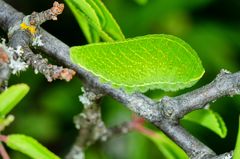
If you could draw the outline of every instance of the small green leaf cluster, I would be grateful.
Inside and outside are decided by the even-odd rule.
[[[233,159],[239,159],[240,157],[240,118],[239,116],[239,121],[238,130],[237,139],[234,151],[233,155]]]
[[[38,158],[47,159],[60,159],[60,158],[51,152],[37,141],[31,137],[25,135],[19,134],[11,134],[6,136],[2,135],[1,136],[1,141],[6,143],[7,146],[13,150],[21,152],[34,159],[40,159]],[[1,132],[3,131],[5,127],[9,125],[13,120],[12,116],[8,115],[8,114],[23,98],[29,92],[29,88],[28,85],[24,84],[17,84],[10,87],[6,90],[0,94],[0,124]]]

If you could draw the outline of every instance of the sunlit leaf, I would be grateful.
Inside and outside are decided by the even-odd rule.
[[[84,46],[71,47],[71,57],[74,63],[96,75],[104,83],[109,83],[116,88],[123,88],[128,92],[132,92],[137,91],[144,92],[150,89],[161,89],[165,91],[174,91],[192,86],[194,84],[201,78],[204,73],[204,70],[196,52],[184,41],[174,36],[161,34],[159,35],[150,35],[129,39],[123,41],[104,43],[93,44]]]
[[[36,140],[31,137],[19,134],[13,134],[8,136],[6,142],[7,146],[14,150],[18,151],[25,154],[34,159],[60,159],[60,158],[51,152],[45,147],[42,145]]]
[[[208,109],[202,109],[200,110],[199,110],[192,112],[184,117],[183,120],[187,120],[193,122],[209,129],[217,134],[222,138],[225,138],[227,134],[227,129],[225,124],[223,120],[219,114]]]
[[[124,40],[125,38],[119,26],[115,20],[112,15],[105,6],[102,2],[101,0],[88,0],[89,2],[92,1],[91,4],[95,3],[96,4],[91,6],[95,9],[95,11],[99,10],[99,12],[97,12],[97,14],[99,18],[102,28],[103,31],[107,34],[114,40]]]
[[[240,157],[240,116],[239,119],[238,132],[237,139],[235,147],[233,154],[233,159],[239,159]]]
[[[72,4],[69,0],[65,0],[72,11],[75,17],[83,32],[86,38],[89,43],[99,42],[100,38],[98,31],[97,31],[91,27],[88,23],[87,19],[86,18],[81,12],[76,9],[75,8],[74,4]]]
[[[98,42],[100,37],[105,41],[123,40],[124,36],[120,28],[115,20],[111,14],[100,0],[65,0],[69,6],[77,20],[83,31],[89,43]]]
[[[10,87],[2,93],[0,95],[0,116],[4,116],[12,110],[16,105],[16,104],[20,102],[24,96],[28,93],[29,89],[29,87],[25,84],[18,84]]]

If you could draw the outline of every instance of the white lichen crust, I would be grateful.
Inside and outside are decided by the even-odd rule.
[[[44,44],[41,39],[42,35],[37,35],[37,36],[33,38],[32,46],[43,46]]]
[[[16,74],[20,72],[20,71],[24,71],[28,68],[28,64],[24,62],[21,58],[23,54],[24,53],[22,48],[21,46],[17,46],[17,48],[15,49],[11,47],[8,47],[6,44],[6,40],[4,39],[3,38],[1,44],[0,42],[0,47],[7,53],[9,62],[9,67],[11,68],[11,72],[12,74]]]
[[[21,58],[23,53],[24,53],[22,48],[21,46],[17,46],[17,48],[16,49],[9,47],[7,51],[7,52],[9,56],[10,61],[9,66],[12,70],[12,74],[16,74],[22,71],[24,71],[28,68],[28,64],[24,62]]]

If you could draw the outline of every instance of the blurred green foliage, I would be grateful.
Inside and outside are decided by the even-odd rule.
[[[206,72],[204,76],[193,89],[210,82],[219,72],[223,68],[233,72],[239,70],[240,50],[240,1],[236,0],[223,1],[215,0],[149,0],[145,5],[140,5],[134,0],[104,0],[104,2],[119,24],[127,38],[152,33],[161,33],[172,34],[182,38],[190,44],[196,51],[199,55],[203,63]],[[48,84],[42,75],[34,75],[33,71],[28,71],[16,76],[12,76],[10,84],[23,83],[27,83],[31,89],[29,93],[19,105],[11,113],[15,115],[16,119],[14,123],[7,129],[7,132],[23,133],[32,136],[50,148],[55,153],[63,156],[70,148],[70,146],[77,134],[72,121],[72,117],[80,112],[82,108],[77,96],[81,94],[81,84],[77,78],[68,83],[61,81],[56,81]],[[155,145],[145,137],[135,132],[129,134],[114,138],[105,143],[98,143],[91,147],[87,152],[87,159],[133,159],[164,158]],[[191,133],[219,154],[234,149],[237,134],[238,124],[238,119],[240,108],[240,97],[234,97],[232,98],[226,97],[210,104],[211,108],[222,116],[228,129],[228,133],[226,138],[222,139],[207,129],[185,121],[181,122]],[[87,43],[73,16],[67,7],[64,12],[59,18],[58,22],[48,22],[42,25],[47,30],[63,41],[72,46]],[[130,120],[131,112],[108,96],[102,102],[103,119],[109,127],[124,121]],[[18,9],[28,15],[33,11],[40,11],[51,6],[48,0],[37,1],[25,0],[5,0]],[[158,100],[164,94],[160,91],[153,91],[146,94]],[[13,154],[15,159],[26,158],[18,154]],[[174,96],[174,93],[167,94]],[[188,89],[184,91],[189,91],[192,89]]]
[[[240,156],[240,128],[238,131],[238,134],[235,148],[233,154],[233,159],[238,159]],[[240,126],[240,119],[239,121],[239,128]]]

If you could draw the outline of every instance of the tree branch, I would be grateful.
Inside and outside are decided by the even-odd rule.
[[[82,87],[83,93],[83,95],[79,97],[79,98],[82,103],[84,107],[84,110],[78,115],[74,117],[74,122],[76,127],[79,131],[79,134],[72,148],[66,158],[67,159],[84,159],[84,150],[85,150],[91,145],[95,143],[98,139],[102,137],[102,136],[107,130],[104,123],[101,118],[101,110],[99,105],[99,101],[103,95],[99,94],[98,95],[94,93],[90,90],[86,90]]]
[[[238,95],[240,92],[240,72],[239,72],[232,74],[229,72],[225,70],[221,70],[221,71],[213,81],[209,84],[193,91],[176,97],[172,98],[167,97],[163,98],[160,104],[160,107],[162,107],[165,114],[168,114],[168,118],[171,118],[172,120],[176,120],[176,121],[181,118],[188,113],[198,109],[204,108],[207,104],[218,99],[219,98],[225,96],[231,96]]]
[[[220,73],[218,77],[211,83],[196,90],[173,98],[167,97],[163,98],[160,102],[156,102],[141,94],[136,93],[132,94],[128,94],[121,90],[114,89],[109,85],[100,83],[97,77],[93,76],[92,74],[72,63],[69,57],[69,47],[65,44],[44,30],[40,29],[42,37],[42,41],[44,41],[44,45],[37,48],[48,55],[53,57],[62,64],[76,71],[77,73],[87,85],[111,96],[118,101],[126,105],[127,108],[148,120],[158,127],[170,137],[174,141],[185,150],[188,155],[193,158],[210,158],[216,155],[214,152],[190,134],[178,124],[178,120],[188,113],[194,110],[203,108],[208,103],[226,95],[234,95],[239,93],[240,77],[240,73],[231,74],[224,72]],[[1,0],[0,1],[0,26],[7,32],[9,28],[14,27],[19,20],[23,19],[23,15]],[[215,157],[219,159],[224,158],[224,155]]]
[[[67,81],[70,81],[75,74],[75,71],[65,68],[50,64],[48,64],[48,60],[44,58],[40,55],[38,54],[34,54],[30,48],[32,46],[39,46],[44,45],[40,39],[41,35],[38,35],[37,29],[40,24],[47,20],[52,20],[50,19],[56,20],[58,15],[62,13],[64,6],[63,4],[59,4],[58,2],[54,2],[53,6],[52,8],[45,11],[39,13],[35,12],[30,15],[25,17],[21,20],[17,21],[13,26],[8,29],[9,30],[8,34],[9,38],[9,46],[13,48],[21,48],[21,55],[17,55],[13,54],[12,56],[16,56],[18,57],[20,62],[21,58],[24,61],[29,65],[30,65],[34,68],[35,72],[36,73],[40,72],[41,73],[46,77],[49,82],[50,82],[56,79],[63,79]],[[12,59],[16,58],[16,57],[12,57]],[[14,60],[10,62],[11,64]],[[6,8],[6,5],[2,5],[5,6]],[[16,67],[18,68],[17,64]],[[18,70],[14,71],[17,72]]]
[[[4,45],[3,47],[1,43],[0,46],[0,92],[1,92],[6,89],[4,88],[7,86],[7,82],[10,76],[10,69],[8,63],[9,65],[9,59],[4,47]]]
[[[74,117],[74,122],[76,127],[79,131],[79,134],[75,142],[70,151],[66,157],[66,159],[83,159],[85,158],[84,151],[90,146],[99,140],[104,141],[105,141],[114,136],[120,134],[128,132],[131,128],[130,124],[126,123],[124,123],[115,127],[109,128],[107,128],[102,120],[101,115],[101,111],[99,103],[99,101],[104,95],[100,93],[101,94],[96,94],[89,89],[87,88],[82,88],[84,94],[79,97],[79,98],[82,103],[84,106],[84,110],[78,115]]]
[[[233,151],[229,152],[213,157],[209,159],[232,159],[233,157]]]

